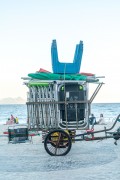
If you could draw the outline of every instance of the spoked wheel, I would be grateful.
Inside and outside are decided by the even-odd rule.
[[[46,149],[47,153],[53,156],[61,156],[65,155],[70,151],[72,143],[71,144],[71,139],[69,135],[69,134],[62,130],[55,130],[50,132],[49,132],[46,137],[44,143],[45,151]]]

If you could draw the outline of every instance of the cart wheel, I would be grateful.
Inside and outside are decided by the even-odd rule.
[[[44,143],[45,151],[46,149],[47,153],[53,156],[61,156],[65,155],[70,151],[72,143],[71,144],[71,139],[69,135],[69,134],[62,130],[55,130],[50,132],[49,132],[46,137]]]

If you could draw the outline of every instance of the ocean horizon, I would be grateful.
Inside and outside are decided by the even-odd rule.
[[[25,104],[0,104],[0,124],[5,124],[8,118],[10,118],[11,113],[13,116],[18,117],[20,123],[26,123],[27,121],[27,105]],[[102,112],[102,114],[103,114],[106,121],[106,122],[109,121],[113,121],[120,113],[120,103],[92,103],[91,108],[91,114],[92,112],[95,116],[97,120]]]

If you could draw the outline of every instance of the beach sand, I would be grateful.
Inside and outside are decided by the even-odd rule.
[[[73,180],[94,180],[92,179],[100,180],[104,179],[105,180],[109,179],[110,180],[116,180],[120,179],[120,140],[117,146],[114,145],[114,139],[109,139],[100,141],[84,142],[77,142],[73,144],[71,150],[68,155],[59,157],[55,157],[48,155],[44,149],[44,145],[42,142],[42,136],[33,136],[33,143],[30,142],[17,144],[8,143],[8,137],[2,136],[4,131],[6,131],[8,127],[5,125],[0,125],[0,180],[11,180],[15,179],[20,180],[46,180],[50,179],[57,180],[68,180],[66,179]],[[104,127],[99,127],[95,126],[99,129]]]

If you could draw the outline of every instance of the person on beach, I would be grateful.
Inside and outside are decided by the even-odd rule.
[[[95,118],[94,114],[91,114],[90,118],[89,119],[89,124],[91,125],[91,129],[94,129],[94,125],[97,124],[96,121],[96,116]]]
[[[99,119],[98,124],[103,125],[105,124],[104,118],[103,114],[100,114],[100,118]]]
[[[11,119],[10,117],[11,124],[14,124],[15,123],[14,120],[15,119],[13,115],[11,113]]]
[[[10,123],[10,118],[8,118],[7,122],[6,120],[6,125],[10,125],[11,121]]]
[[[19,124],[19,121],[17,116],[15,119],[16,120],[16,124]]]
[[[11,118],[9,119],[14,120],[14,117],[11,113]]]
[[[10,125],[14,124],[14,120],[9,118],[8,119],[6,122],[6,125]]]

